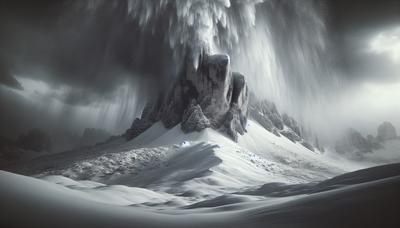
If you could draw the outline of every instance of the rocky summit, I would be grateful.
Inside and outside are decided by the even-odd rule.
[[[229,56],[224,54],[220,55],[212,55],[202,54],[199,59],[199,64],[196,68],[192,62],[188,61],[180,76],[166,97],[160,96],[157,101],[147,104],[140,118],[135,119],[130,129],[126,131],[126,139],[131,140],[150,127],[156,122],[161,121],[167,128],[171,128],[179,124],[185,133],[200,131],[206,128],[210,128],[217,129],[227,134],[236,142],[239,134],[245,134],[249,99],[249,94],[247,84],[243,75],[239,73],[231,71]]]

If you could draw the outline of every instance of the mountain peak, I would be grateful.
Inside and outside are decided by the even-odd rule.
[[[247,120],[247,111],[249,100],[247,84],[245,78],[242,74],[231,71],[229,56],[224,54],[214,55],[203,54],[200,58],[200,65],[196,68],[190,64],[187,64],[180,77],[169,92],[167,97],[159,97],[157,102],[148,104],[143,112],[141,118],[135,119],[130,129],[127,130],[126,135],[127,139],[130,140],[146,130],[156,122],[161,121],[167,128],[171,128],[182,122],[182,129],[186,132],[200,131],[206,128],[220,129],[221,131],[225,132],[235,141],[237,141],[237,134],[244,134]]]

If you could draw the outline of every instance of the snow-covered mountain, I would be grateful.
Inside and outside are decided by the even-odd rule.
[[[302,144],[302,140],[297,141],[273,131],[268,130],[256,121],[249,119],[246,124],[246,133],[238,136],[236,143],[230,136],[216,129],[206,128],[199,132],[184,133],[180,124],[168,130],[162,122],[157,122],[132,140],[126,140],[124,135],[94,146],[42,157],[8,168],[8,170],[34,177],[22,176],[1,171],[0,176],[7,187],[0,189],[0,199],[9,206],[14,198],[16,207],[8,208],[0,207],[1,211],[7,214],[6,224],[68,227],[72,226],[121,227],[131,226],[146,227],[186,227],[194,223],[199,227],[263,227],[268,224],[274,227],[299,227],[331,227],[369,224],[373,214],[384,206],[388,207],[385,220],[378,220],[383,224],[392,224],[394,212],[391,206],[396,198],[393,191],[399,188],[399,169],[396,165],[339,175],[370,166],[370,164],[352,162],[334,153],[311,150]],[[325,219],[334,219],[330,212],[337,215],[341,213],[359,213],[355,220],[335,220],[327,225]],[[367,202],[374,202],[373,210],[365,210]],[[34,213],[27,213],[26,209],[32,205],[36,208]],[[24,220],[15,219],[19,212],[24,214]],[[322,213],[319,208],[331,211]],[[310,218],[316,214],[319,219]],[[50,217],[42,215],[51,213]],[[284,129],[290,128],[284,124]]]
[[[373,73],[391,83],[391,64],[387,65],[388,47],[372,37],[386,38],[387,32],[353,26],[363,18],[347,22],[347,10],[352,14],[353,4],[333,5],[339,1],[290,0],[145,0],[105,1],[82,0],[72,1],[17,2],[0,8],[5,37],[0,37],[0,90],[7,98],[0,97],[2,110],[0,117],[3,135],[8,137],[31,128],[14,141],[0,138],[0,227],[199,227],[290,227],[398,227],[398,204],[400,200],[400,164],[387,164],[400,161],[400,141],[394,128],[389,122],[378,127],[377,135],[365,137],[356,131],[350,131],[335,149],[322,144],[314,130],[324,133],[323,143],[328,143],[336,124],[347,123],[367,106],[378,115],[378,109],[395,104],[393,90],[386,94],[389,102],[383,106],[369,106],[381,102],[377,95],[386,88],[375,82]],[[378,70],[365,74],[355,68],[375,62]],[[357,34],[354,40],[341,24],[351,24]],[[123,133],[112,137],[107,131]],[[292,117],[301,117],[308,126]],[[368,15],[363,12],[353,15],[357,17]],[[88,126],[81,136],[76,134]]]
[[[397,135],[396,129],[391,123],[386,121],[381,124],[377,127],[377,131],[376,136],[370,134],[365,137],[359,132],[354,129],[348,129],[342,138],[336,142],[335,151],[343,156],[353,160],[357,160],[366,162],[370,162],[376,164],[385,164],[395,162],[400,162],[400,139]]]
[[[78,181],[95,181],[105,184],[139,187],[160,194],[168,195],[168,200],[164,204],[169,205],[172,201],[181,206],[187,205],[229,193],[253,189],[270,182],[279,182],[289,184],[306,183],[312,181],[323,180],[345,172],[361,168],[362,166],[351,163],[339,157],[334,157],[309,150],[299,143],[293,142],[287,138],[278,136],[268,131],[256,122],[249,120],[247,126],[247,133],[239,137],[237,143],[226,136],[215,130],[211,129],[185,134],[178,125],[171,129],[166,129],[161,122],[155,124],[136,138],[130,141],[120,138],[105,144],[86,149],[43,157],[12,168],[13,171],[31,175],[46,179],[50,176],[63,176]]]
[[[0,173],[8,187],[0,192],[1,197],[24,199],[25,189],[32,189],[31,196],[45,202],[40,211],[47,213],[58,204],[66,204],[66,211],[78,206],[90,211],[88,216],[112,216],[113,225],[126,222],[136,222],[136,226],[166,227],[161,221],[177,216],[168,226],[173,227],[184,227],[194,222],[180,218],[183,214],[200,222],[200,227],[208,227],[208,221],[215,227],[232,227],[232,221],[238,222],[235,226],[241,227],[248,222],[256,227],[262,226],[275,207],[290,211],[291,205],[297,210],[305,203],[318,199],[317,205],[321,205],[320,200],[334,200],[344,194],[354,195],[360,189],[367,188],[371,183],[353,186],[371,180],[361,181],[347,182],[347,178],[332,179],[326,182],[320,182],[341,174],[368,167],[374,164],[349,161],[335,153],[325,152],[316,139],[315,146],[308,142],[305,132],[295,120],[286,114],[281,114],[272,102],[250,100],[244,75],[230,71],[229,55],[204,55],[200,60],[200,68],[187,68],[166,97],[159,97],[157,102],[146,106],[140,118],[135,119],[132,125],[123,135],[111,138],[102,143],[56,154],[43,156],[11,165],[6,170],[35,177],[23,177],[5,172]],[[33,224],[59,226],[57,221],[33,217]],[[384,172],[381,178],[385,179],[383,184],[398,185],[398,180],[386,180],[393,172]],[[27,205],[21,201],[16,210],[11,209],[12,214]],[[90,225],[105,226],[110,223],[97,223],[94,219]],[[54,212],[56,217],[65,212],[61,209]],[[385,136],[390,135],[390,131],[383,131]],[[351,184],[350,190],[342,187]],[[254,213],[263,216],[254,218]],[[398,174],[396,165],[393,171]],[[229,223],[221,218],[230,219]],[[308,198],[303,194],[312,194]]]

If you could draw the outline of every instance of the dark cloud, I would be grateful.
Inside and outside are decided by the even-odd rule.
[[[352,81],[356,83],[367,81],[375,82],[392,82],[399,79],[397,70],[398,66],[390,62],[390,60],[381,55],[376,55],[368,53],[369,41],[373,36],[383,31],[400,25],[400,1],[396,0],[387,0],[383,1],[375,0],[355,0],[351,1],[343,0],[333,0],[329,2],[329,12],[328,23],[330,34],[330,39],[334,46],[333,53],[336,58],[337,67],[342,71],[341,75],[344,79]]]
[[[110,98],[110,94],[120,85],[126,83],[134,83],[130,79],[135,78],[145,86],[151,87],[153,91],[166,84],[169,71],[174,65],[171,58],[173,50],[166,49],[164,44],[165,40],[162,34],[148,32],[144,33],[135,21],[129,17],[125,0],[117,4],[105,4],[93,11],[89,11],[83,7],[79,8],[79,1],[41,1],[33,3],[29,1],[9,1],[3,3],[0,11],[1,19],[0,25],[2,35],[0,39],[1,54],[0,59],[8,59],[2,65],[3,76],[1,81],[18,89],[16,81],[12,81],[12,75],[31,78],[45,82],[55,88],[66,85],[72,89],[64,100],[71,104],[76,104]]]
[[[23,90],[23,88],[19,82],[9,73],[8,68],[7,66],[2,66],[2,64],[0,61],[0,84],[2,84],[8,87],[19,90]]]
[[[12,77],[16,75],[44,81],[54,87],[67,86],[72,89],[62,100],[70,104],[84,104],[110,98],[110,94],[120,85],[126,83],[133,83],[130,79],[139,77],[142,84],[152,90],[159,90],[169,86],[171,75],[176,73],[176,63],[172,57],[178,49],[172,50],[166,44],[170,27],[168,18],[174,16],[167,11],[173,11],[176,5],[170,4],[165,11],[165,17],[156,18],[145,26],[140,26],[138,20],[128,13],[128,1],[96,1],[96,9],[89,10],[84,6],[89,2],[80,0],[62,1],[43,0],[34,2],[26,0],[10,1],[1,2],[0,17],[1,36],[0,40],[0,59],[8,59],[7,63],[3,63],[3,75],[0,81],[18,89],[18,82]],[[370,31],[400,20],[399,1],[393,0],[381,1],[363,0],[348,1],[342,0],[326,1],[325,8],[329,9],[329,18],[330,39],[334,42],[339,67],[346,70],[346,77],[363,79],[365,74],[355,74],[361,66],[360,49],[355,49],[357,41],[348,39],[364,31]],[[302,20],[297,23],[284,22],[296,17],[295,12],[279,10],[286,14],[271,19],[273,24],[278,24],[274,29],[293,34],[296,28]],[[307,43],[307,38],[292,35],[281,38],[276,42],[281,43],[283,53],[287,44],[294,43],[292,40],[300,39]],[[295,65],[287,65],[291,76],[299,70],[290,68]],[[139,1],[143,9],[140,13],[146,12],[145,1]],[[287,25],[279,25],[280,21]],[[309,46],[314,44],[309,40]],[[318,58],[324,58],[319,53]],[[283,17],[289,19],[279,20]]]
[[[145,27],[140,25],[141,21],[129,14],[127,1],[90,1],[98,7],[92,9],[86,8],[88,1],[82,0],[9,0],[0,2],[0,84],[15,89],[22,89],[23,79],[30,79],[44,82],[53,89],[51,93],[41,94],[42,99],[55,99],[69,106],[84,106],[114,99],[115,92],[119,86],[127,84],[140,89],[138,97],[143,100],[150,95],[167,88],[180,67],[174,59],[177,52],[182,58],[186,53],[179,46],[172,50],[168,44],[168,33],[171,28],[171,22],[177,22],[173,11],[176,4],[166,5],[164,16],[152,18]],[[322,8],[329,18],[328,31],[330,31],[328,39],[332,41],[338,66],[345,72],[342,77],[346,80],[353,80],[355,84],[364,81],[385,81],[390,82],[395,79],[393,66],[380,56],[363,53],[365,46],[361,45],[367,34],[371,34],[386,26],[400,23],[400,2],[396,0],[375,1],[367,0],[325,0]],[[304,47],[312,47],[316,44],[315,39],[308,39],[311,34],[316,35],[312,21],[302,19],[309,14],[299,15],[284,4],[293,5],[292,1],[277,0],[277,12],[268,12],[277,17],[269,18],[274,33],[283,35],[275,37],[274,43],[279,49],[278,55],[286,65],[284,70],[290,79],[288,83],[300,85],[292,76],[301,72],[295,62],[292,45],[302,42]],[[43,114],[48,107],[40,108],[9,91],[0,89],[2,108],[8,110],[0,113],[0,121],[7,124],[4,132],[14,129],[15,133],[34,125],[45,126],[48,119],[52,118],[52,127],[61,129],[65,125],[84,125],[82,122],[58,124],[66,119]],[[131,1],[136,4],[139,14],[154,12],[154,8],[144,8],[146,4],[157,0]],[[325,58],[320,52],[304,52],[306,57],[314,53],[316,59]],[[177,36],[191,36],[190,30],[184,32],[176,30]],[[124,111],[124,118],[134,118],[129,109]],[[236,0],[230,10],[234,13],[236,5],[241,5],[242,1]],[[298,29],[304,21],[311,30]],[[120,105],[124,107],[131,97],[125,97]],[[242,17],[231,17],[235,20],[246,22]],[[69,116],[69,109],[61,111],[65,116]],[[307,82],[301,91],[309,89]],[[305,4],[296,3],[299,7]],[[264,9],[257,7],[258,12]],[[321,76],[325,72],[318,72]]]
[[[370,52],[367,46],[354,51],[353,53],[347,53],[347,55],[350,55],[352,59],[347,61],[349,61],[349,63],[346,67],[345,73],[353,80],[357,82],[361,82],[382,83],[395,83],[400,81],[400,63],[393,62],[388,54],[378,54]]]
[[[379,0],[329,0],[329,7],[330,11],[329,15],[330,17],[328,21],[331,27],[338,36],[343,36],[343,33],[349,33],[380,28],[386,26],[395,25],[400,22],[400,1],[396,0],[387,0],[383,1]]]

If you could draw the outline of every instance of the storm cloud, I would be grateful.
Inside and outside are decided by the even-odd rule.
[[[392,83],[400,80],[399,63],[391,61],[390,56],[385,56],[385,54],[371,51],[371,44],[376,37],[380,35],[395,35],[394,32],[400,28],[400,2],[396,0],[379,1],[375,0],[362,0],[348,1],[340,0],[338,1],[331,1],[330,6],[330,13],[328,19],[330,30],[330,38],[333,45],[338,69],[342,71],[342,75],[348,82],[360,84],[366,81],[377,83]]]
[[[0,134],[13,136],[36,125],[69,130],[91,127],[101,124],[114,133],[121,133],[128,127],[135,116],[139,115],[145,102],[171,86],[189,55],[196,56],[205,49],[210,52],[226,52],[231,55],[233,67],[246,75],[252,88],[279,104],[283,98],[294,97],[287,110],[297,117],[314,121],[319,118],[326,124],[328,117],[337,120],[326,111],[334,113],[340,110],[343,114],[343,125],[355,124],[348,107],[363,106],[375,106],[367,102],[370,84],[391,85],[400,82],[400,61],[391,61],[391,53],[371,48],[371,42],[379,36],[387,36],[400,27],[400,4],[397,0],[379,1],[367,0],[296,1],[278,0],[265,2],[260,0],[242,1],[237,0],[193,1],[163,1],[163,5],[154,0],[142,1],[62,1],[44,0],[38,1],[17,0],[0,2],[0,87],[2,107],[5,111],[0,114],[0,122],[7,123]],[[396,107],[388,103],[384,113],[396,112]],[[358,101],[343,103],[349,97],[357,97]],[[380,113],[378,118],[388,118],[392,116]],[[365,120],[361,125],[371,120]],[[323,126],[328,129],[333,126]]]
[[[67,1],[41,1],[33,3],[29,1],[11,1],[7,3],[3,3],[1,23],[2,33],[0,45],[2,50],[1,55],[2,83],[15,88],[19,87],[14,77],[26,77],[45,82],[51,86],[56,88],[67,85],[71,91],[62,99],[71,104],[88,104],[92,100],[109,98],[110,94],[115,88],[123,83],[133,83],[129,80],[133,77],[139,77],[148,83],[155,78],[161,79],[159,70],[163,69],[154,57],[156,53],[147,53],[147,57],[138,53],[138,44],[132,23],[126,20],[126,9],[109,9],[105,8],[93,13],[84,12],[85,9],[76,9],[76,3]],[[134,59],[141,55],[141,59]],[[153,41],[153,45],[158,43]]]

